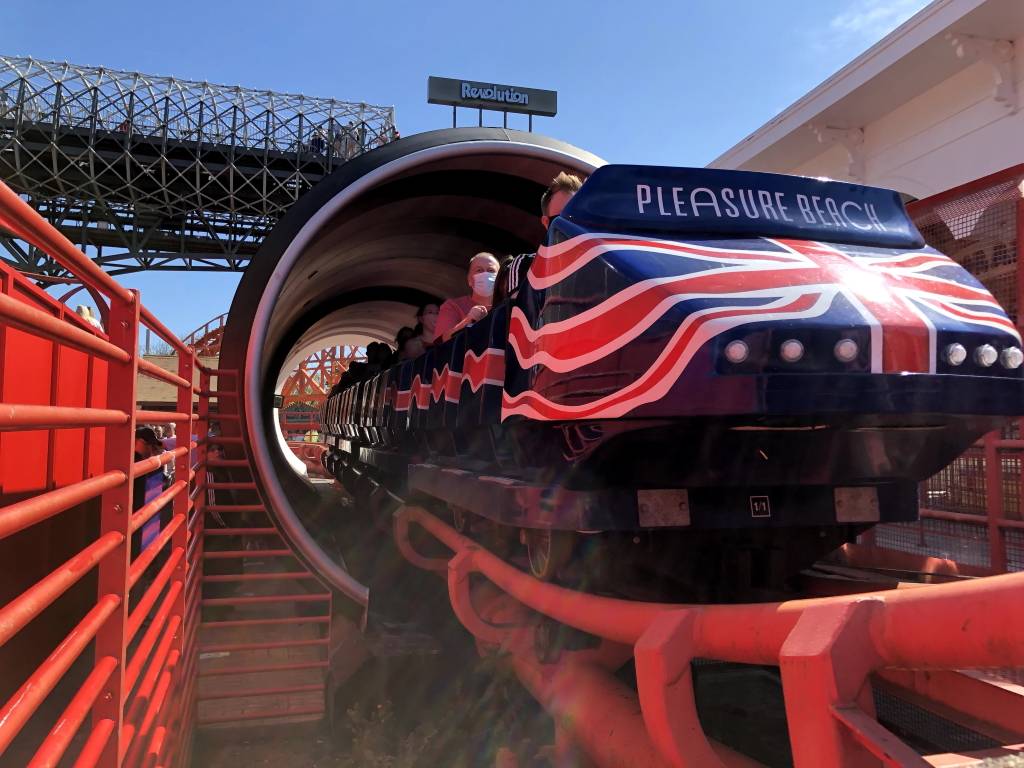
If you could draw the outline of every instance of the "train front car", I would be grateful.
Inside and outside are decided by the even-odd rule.
[[[407,371],[407,445],[409,491],[436,497],[457,509],[523,533],[534,573],[550,578],[583,538],[602,542],[604,559],[645,568],[677,584],[704,585],[706,595],[748,594],[751,587],[779,587],[793,574],[875,523],[916,520],[918,482],[939,471],[981,435],[1024,411],[1020,336],[989,292],[960,266],[924,244],[895,192],[846,183],[748,172],[607,165],[594,173],[551,226],[513,301],[493,310],[487,322],[428,354]],[[455,411],[459,419],[429,416],[432,399]],[[396,371],[398,408],[405,390]]]

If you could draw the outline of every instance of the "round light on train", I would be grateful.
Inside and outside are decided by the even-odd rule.
[[[804,345],[798,340],[794,339],[790,339],[783,342],[780,348],[780,356],[785,362],[792,363],[798,362],[804,356]]]
[[[856,341],[848,338],[844,338],[837,342],[834,348],[834,352],[835,356],[840,362],[847,363],[854,361],[857,357],[859,353],[859,347]]]
[[[998,351],[991,345],[985,344],[978,347],[975,351],[974,358],[976,363],[984,367],[990,367],[998,360]]]
[[[735,340],[727,344],[724,351],[725,357],[730,363],[737,364],[744,362],[749,357],[749,347],[743,340]]]
[[[1000,352],[1000,361],[1003,367],[1012,370],[1021,366],[1024,361],[1024,353],[1018,347],[1009,347]]]
[[[965,347],[958,343],[953,343],[946,346],[944,353],[945,360],[949,365],[958,366],[962,364],[967,359],[967,351]]]

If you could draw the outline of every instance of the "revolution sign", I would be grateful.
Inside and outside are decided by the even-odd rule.
[[[463,107],[529,114],[541,116],[554,116],[557,111],[557,92],[553,91],[458,79],[445,78],[430,76],[428,80],[428,103],[448,105],[455,107]]]

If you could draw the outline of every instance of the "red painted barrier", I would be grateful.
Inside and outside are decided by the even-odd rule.
[[[187,585],[199,562],[194,542],[200,515],[189,448],[184,447],[144,461],[134,461],[134,428],[139,421],[174,422],[181,436],[206,428],[192,415],[194,354],[140,304],[138,295],[118,285],[6,187],[0,183],[0,225],[54,257],[94,294],[109,299],[107,332],[93,328],[19,274],[0,266],[0,567],[5,568],[0,588],[0,717],[0,763],[57,766],[77,744],[76,766],[140,765],[144,759],[163,765],[183,765],[187,760],[193,717],[192,685],[180,660],[194,658],[194,636],[184,630],[196,622],[197,593]],[[136,411],[135,384],[139,372],[179,388],[176,413]],[[178,353],[178,372],[167,372],[138,357],[138,339],[141,327],[149,327]],[[178,481],[146,505],[133,499],[133,480],[173,462]],[[169,522],[146,545],[133,545],[133,535],[168,505],[173,511]],[[71,545],[80,548],[54,560],[56,552]]]
[[[697,658],[746,664],[777,665],[781,673],[795,766],[927,765],[924,759],[876,721],[870,693],[872,674],[890,668],[933,670],[1024,666],[1024,612],[1004,610],[1005,606],[1024,604],[1024,574],[827,598],[747,605],[672,605],[619,600],[577,592],[535,580],[417,507],[404,507],[395,516],[395,539],[402,553],[416,566],[438,571],[443,562],[418,555],[410,541],[410,523],[417,524],[454,552],[446,564],[450,600],[459,619],[481,642],[505,649],[521,679],[569,732],[595,765],[660,764],[683,766],[738,765],[747,760],[706,739],[697,716],[689,664]],[[630,695],[594,665],[579,666],[579,655],[565,654],[558,663],[543,665],[534,657],[533,623],[489,623],[475,605],[470,577],[478,573],[521,606],[609,642],[633,648],[638,691]],[[622,729],[602,728],[603,713],[615,711],[628,695],[642,713],[645,735],[639,736],[624,711]],[[986,713],[967,700],[952,705],[980,720]],[[657,750],[657,760],[645,752],[648,743]],[[1024,719],[1016,730],[1024,737]]]

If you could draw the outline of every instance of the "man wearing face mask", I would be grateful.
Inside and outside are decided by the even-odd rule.
[[[470,261],[467,282],[473,293],[469,295],[447,300],[442,304],[438,314],[435,330],[435,344],[449,340],[455,333],[484,318],[491,307],[496,276],[499,269],[499,262],[492,253],[482,252],[475,255]]]

